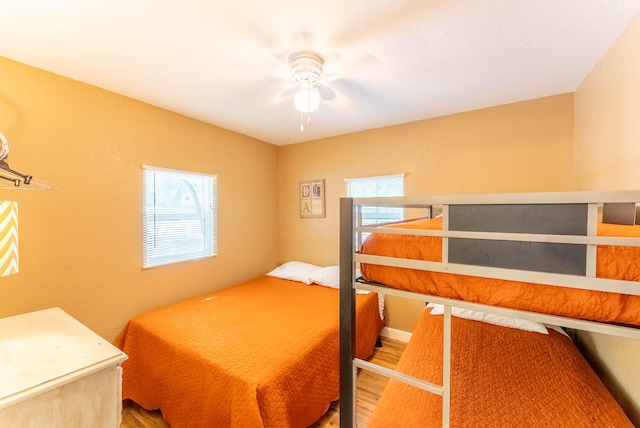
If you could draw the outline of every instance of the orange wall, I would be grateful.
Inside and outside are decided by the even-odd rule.
[[[575,164],[577,189],[609,190],[640,189],[640,16],[638,14],[615,43],[576,91],[575,96]],[[636,426],[640,426],[640,340],[633,340],[595,334],[581,333],[578,340],[589,358],[625,410],[632,418]]]
[[[390,127],[377,129],[280,148],[280,219],[279,262],[298,260],[323,265],[337,264],[339,243],[339,198],[344,196],[344,178],[401,173],[405,173],[405,195],[573,190],[573,94],[556,96]],[[327,218],[303,219],[299,217],[298,182],[313,179],[325,179]],[[387,326],[411,331],[424,305],[389,297],[387,304]]]
[[[58,185],[58,191],[27,191],[0,189],[0,198],[19,202],[20,273],[0,280],[0,317],[56,306],[61,307],[107,339],[112,340],[130,317],[147,309],[177,301],[263,274],[276,265],[278,208],[278,152],[277,147],[118,95],[5,59],[0,58],[0,130],[9,140],[11,151],[8,161],[12,168]],[[219,190],[219,257],[142,270],[141,229],[141,164],[217,174]]]

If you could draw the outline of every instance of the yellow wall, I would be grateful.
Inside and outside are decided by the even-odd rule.
[[[640,15],[638,15],[581,85],[575,93],[575,164],[577,189],[599,190],[640,189]],[[640,426],[640,340],[627,340],[595,334],[580,333],[579,343],[637,426]]]
[[[625,31],[575,92],[575,146],[576,189],[596,190],[639,189],[640,182],[640,14],[630,24]]]
[[[344,196],[344,178],[401,173],[405,173],[405,195],[572,190],[573,183],[573,95],[566,94],[546,98],[363,132],[280,148],[280,225],[279,262],[298,260],[323,265],[337,264],[339,240],[339,198]],[[327,216],[320,219],[303,219],[299,218],[298,182],[312,179],[325,179]],[[411,331],[424,305],[391,298],[387,302],[387,326]]]
[[[61,307],[107,339],[112,340],[130,317],[145,310],[201,294],[209,290],[261,275],[276,264],[277,242],[278,152],[277,147],[90,86],[8,60],[0,58],[0,131],[8,138],[10,145],[9,165],[14,169],[55,184],[60,188],[56,191],[23,191],[0,188],[0,199],[19,201],[20,273],[0,280],[0,317],[56,306]],[[141,164],[218,174],[219,192],[219,257],[142,270],[141,231]]]

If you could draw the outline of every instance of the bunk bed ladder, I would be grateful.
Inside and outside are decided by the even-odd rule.
[[[342,198],[340,208],[341,219],[340,228],[340,427],[356,427],[356,386],[358,369],[364,369],[383,376],[398,380],[442,397],[442,428],[449,428],[450,422],[450,388],[451,350],[451,306],[444,304],[443,359],[443,372],[442,385],[438,385],[391,370],[355,357],[356,332],[355,327],[354,251],[354,207],[352,198]]]

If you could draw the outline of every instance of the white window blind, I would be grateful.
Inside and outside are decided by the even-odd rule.
[[[164,169],[143,165],[143,187],[144,191],[143,210],[143,268],[208,257],[217,255],[217,176]]]
[[[345,179],[347,197],[377,197],[404,196],[404,174],[394,174],[396,175],[377,176]],[[379,223],[398,221],[402,220],[404,216],[404,212],[403,208],[389,207],[379,207],[363,206],[360,213],[363,226]],[[356,244],[357,246],[370,234],[362,234],[362,236],[356,236]]]

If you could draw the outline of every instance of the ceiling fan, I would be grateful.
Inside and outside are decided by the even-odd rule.
[[[294,104],[297,110],[303,113],[308,113],[317,110],[319,106],[321,97],[320,93],[317,87],[320,84],[323,77],[323,69],[324,59],[319,53],[309,50],[299,50],[291,53],[288,58],[291,74],[295,82],[299,86],[299,90],[294,97]]]
[[[310,124],[310,113],[316,111],[324,101],[330,102],[340,97],[367,103],[371,98],[372,91],[358,81],[343,74],[352,74],[379,64],[378,60],[368,53],[358,51],[347,54],[343,53],[329,52],[328,57],[312,49],[298,49],[291,51],[279,51],[271,54],[257,66],[256,58],[250,62],[241,63],[241,69],[245,71],[250,69],[259,70],[262,75],[269,69],[272,73],[268,80],[262,79],[260,85],[261,90],[268,90],[271,94],[279,93],[278,99],[293,103],[296,110],[300,113],[301,121],[300,130],[304,131],[306,125]],[[279,91],[275,89],[274,83],[280,87]],[[283,89],[282,85],[283,80],[287,81]],[[281,72],[287,70],[286,74]]]

